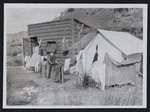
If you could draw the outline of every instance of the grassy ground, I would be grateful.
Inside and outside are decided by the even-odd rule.
[[[7,56],[7,67],[11,67],[22,66],[23,65],[22,60],[22,56]]]
[[[7,105],[142,105],[142,86],[138,84],[136,86],[126,85],[125,85],[121,87],[109,87],[106,91],[102,91],[96,88],[90,88],[92,87],[85,88],[81,87],[77,87],[75,83],[76,77],[75,75],[65,75],[65,83],[61,84],[53,82],[49,79],[42,78],[39,74],[31,73],[27,73],[23,70],[20,68],[8,68],[7,71]]]

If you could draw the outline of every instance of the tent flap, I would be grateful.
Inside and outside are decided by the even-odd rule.
[[[134,85],[136,82],[136,76],[137,74],[136,69],[140,68],[136,66],[141,66],[139,65],[141,64],[137,63],[131,65],[125,66],[119,66],[119,67],[115,64],[114,64],[110,58],[110,56],[106,54],[105,57],[106,62],[107,60],[106,67],[105,77],[106,76],[105,78],[107,87],[108,86],[117,84],[119,85],[123,84],[130,83]],[[139,71],[138,69],[137,71]]]

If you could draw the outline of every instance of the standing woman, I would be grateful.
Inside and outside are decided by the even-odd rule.
[[[30,58],[31,58],[29,53],[26,52],[26,55],[24,60],[25,64],[25,69],[28,69],[27,64],[30,60]]]
[[[50,52],[47,52],[47,74],[46,72],[47,76],[45,77],[50,78],[51,66],[51,65],[50,61],[51,63],[50,59],[51,55],[50,57]]]
[[[37,72],[37,74],[40,70],[40,69],[42,62],[40,50],[41,44],[42,42],[42,38],[37,44],[36,48],[35,46],[34,54],[35,56],[34,57],[36,61],[34,62],[35,64],[34,69],[35,67],[35,72]]]
[[[54,53],[50,53],[49,55],[48,53],[47,59],[48,63],[47,61],[47,71],[48,69],[47,73],[47,77],[50,78],[51,78],[52,73],[51,75],[51,73],[53,65],[54,67],[57,62],[56,60],[56,56],[54,56]]]
[[[41,60],[40,49],[41,44],[42,40],[42,38],[36,45],[34,48],[33,53],[33,54],[30,60],[27,64],[27,67],[34,67],[35,68],[35,72],[39,72],[39,65],[41,64]]]
[[[62,65],[57,63],[57,61],[56,57],[54,53],[51,53],[51,59],[50,57],[51,65],[51,75],[50,75],[52,80],[57,83],[61,82],[62,77],[61,72],[61,67]]]

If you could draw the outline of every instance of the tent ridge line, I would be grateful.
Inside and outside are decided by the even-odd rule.
[[[99,31],[99,32],[106,41],[107,41],[116,48],[120,51],[126,55],[125,53],[116,46],[109,40]]]

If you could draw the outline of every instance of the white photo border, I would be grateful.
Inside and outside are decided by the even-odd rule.
[[[3,67],[3,104],[3,108],[6,109],[45,109],[43,108],[52,109],[60,109],[82,108],[147,108],[147,20],[148,14],[147,10],[148,8],[148,4],[42,4],[24,3],[5,3],[4,6],[4,51],[3,58],[4,56]],[[7,8],[142,8],[143,10],[143,105],[139,106],[110,106],[88,106],[90,105],[84,106],[63,106],[65,105],[57,106],[49,106],[51,105],[45,106],[10,106],[6,105],[6,98],[7,90],[6,92],[7,85],[6,81],[7,77],[7,64],[6,66],[7,58],[7,50],[6,46],[7,44],[7,32],[6,26],[7,22],[6,13]]]

